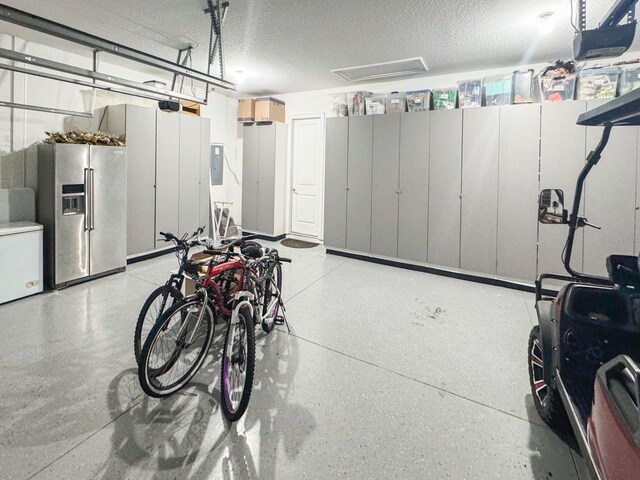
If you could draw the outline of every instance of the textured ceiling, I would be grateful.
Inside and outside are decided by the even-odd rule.
[[[341,0],[230,0],[231,5],[224,26],[224,45],[228,79],[235,80],[237,69],[246,72],[238,85],[241,92],[258,94],[283,93],[343,86],[348,83],[331,73],[331,69],[422,56],[432,75],[549,61],[570,56],[573,34],[570,22],[570,0]],[[199,44],[194,54],[194,67],[205,69],[209,26],[208,17],[202,13],[199,0],[60,0],[44,2],[40,0],[0,0],[9,5],[133,47],[172,59],[177,55],[175,49],[190,44]],[[595,26],[615,0],[588,0],[588,23]],[[541,37],[538,15],[547,11],[556,12],[549,21],[550,33]],[[8,27],[0,23],[0,33]]]

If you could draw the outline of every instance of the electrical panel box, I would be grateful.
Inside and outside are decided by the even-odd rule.
[[[220,144],[212,144],[211,147],[210,169],[210,173],[211,185],[214,186],[223,185],[224,156],[224,145]]]

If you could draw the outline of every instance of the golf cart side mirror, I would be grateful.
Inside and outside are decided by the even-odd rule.
[[[558,189],[544,189],[540,194],[538,208],[538,218],[541,224],[564,224],[568,223],[568,214],[564,207],[564,194],[562,190]]]

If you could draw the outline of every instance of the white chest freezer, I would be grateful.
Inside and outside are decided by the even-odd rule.
[[[36,223],[24,221],[25,222],[0,223],[0,304],[41,292],[43,288],[43,226]]]

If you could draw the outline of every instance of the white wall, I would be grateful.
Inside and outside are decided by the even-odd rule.
[[[73,129],[88,129],[97,121],[86,118],[0,107],[0,188],[28,187],[33,180],[29,175],[29,162],[35,162],[33,146],[45,139],[45,131],[59,131]],[[68,110],[88,112],[105,106],[126,103],[155,107],[155,101],[99,90],[94,91],[90,88],[12,72],[0,69],[0,100]],[[211,119],[211,142],[225,144],[226,157],[224,177],[224,185],[212,187],[212,199],[234,201],[239,197],[239,189],[229,168],[236,169],[237,125],[236,121],[237,99],[213,91],[209,97],[209,104],[202,106],[201,115]],[[88,69],[92,69],[93,57],[89,54],[74,53],[0,34],[0,47],[10,49]],[[99,58],[98,69],[102,72],[141,82],[152,78],[171,83],[171,74],[157,71],[151,72],[145,67],[137,66],[131,62],[110,63],[107,57]],[[185,92],[191,93],[191,85],[185,80]],[[197,96],[204,96],[203,89],[195,88]]]

